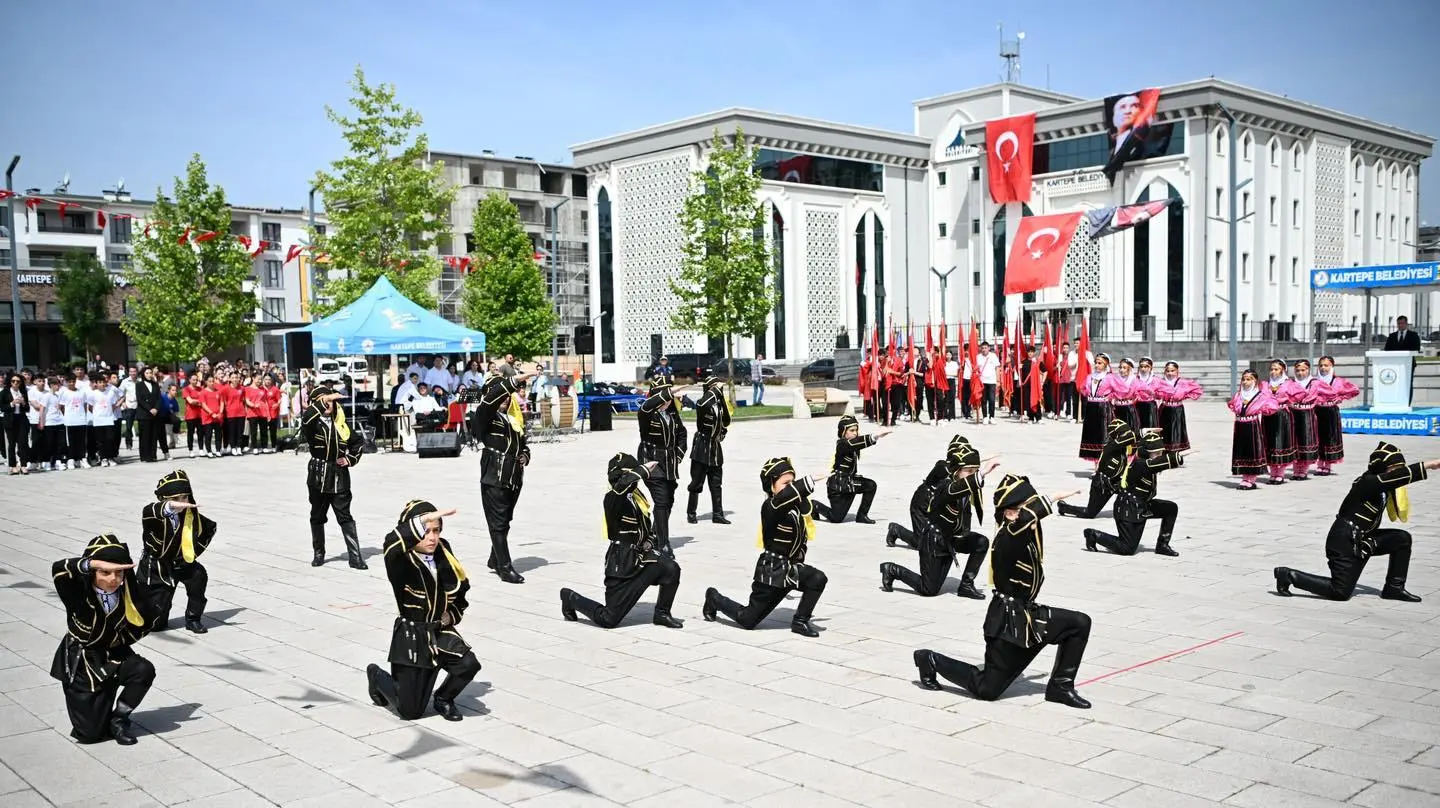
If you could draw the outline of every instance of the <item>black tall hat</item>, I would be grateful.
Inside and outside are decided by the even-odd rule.
[[[1008,509],[1017,508],[1038,495],[1027,476],[1011,474],[1006,474],[997,487],[994,496],[994,505],[997,522],[1003,519],[1003,512]]]
[[[947,466],[953,470],[968,467],[976,467],[980,465],[981,460],[979,452],[964,436],[956,435],[951,440],[947,450],[946,459]]]
[[[1367,469],[1372,473],[1378,473],[1394,466],[1405,465],[1406,461],[1404,455],[1397,446],[1382,440],[1370,454]]]
[[[181,496],[188,496],[191,502],[194,502],[193,490],[187,473],[183,470],[176,470],[169,473],[158,482],[155,490],[155,494],[158,500],[165,500]]]
[[[625,474],[638,469],[641,465],[637,458],[623,451],[614,455],[607,464],[607,480],[612,485]]]
[[[840,417],[837,426],[837,437],[843,437],[848,428],[860,426],[858,421],[853,415],[847,414]]]
[[[772,491],[774,482],[787,473],[794,474],[796,470],[788,457],[771,458],[763,464],[760,475],[763,489],[767,494]]]

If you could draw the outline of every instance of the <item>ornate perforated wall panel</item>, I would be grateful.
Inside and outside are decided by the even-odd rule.
[[[1344,225],[1346,153],[1344,149],[1333,144],[1319,142],[1313,150],[1315,162],[1312,237],[1312,268],[1336,268],[1344,265],[1345,230]],[[1321,292],[1314,295],[1315,320],[1329,322],[1334,329],[1340,322],[1343,316],[1340,294]]]
[[[805,211],[805,239],[807,282],[807,320],[809,339],[809,352],[811,357],[828,356],[832,353],[839,327],[839,310],[840,258],[839,227],[840,213],[839,209],[807,207]]]
[[[670,320],[678,302],[667,284],[681,269],[683,236],[678,217],[688,192],[692,168],[688,154],[680,153],[641,163],[620,167],[617,171],[619,249],[623,251],[621,288],[624,323],[621,362],[644,362],[649,360],[652,334],[662,334],[666,351],[688,352],[692,350],[693,333],[672,328]]]
[[[1064,286],[1066,298],[1076,300],[1101,300],[1101,258],[1099,241],[1090,239],[1086,233],[1086,226],[1083,222],[1071,242],[1064,263]]]

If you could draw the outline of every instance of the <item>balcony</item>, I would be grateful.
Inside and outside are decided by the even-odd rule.
[[[59,224],[42,222],[37,225],[37,231],[41,233],[63,233],[83,235],[103,235],[103,230],[90,224],[85,225],[68,222]]]

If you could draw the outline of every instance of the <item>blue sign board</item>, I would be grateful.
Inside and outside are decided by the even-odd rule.
[[[1408,264],[1324,269],[1311,270],[1311,288],[1318,291],[1336,291],[1409,287],[1440,284],[1440,262],[1421,262]]]
[[[1440,434],[1440,415],[1432,408],[1418,412],[1404,413],[1374,413],[1362,409],[1341,411],[1342,431],[1347,434],[1369,434],[1431,436]]]

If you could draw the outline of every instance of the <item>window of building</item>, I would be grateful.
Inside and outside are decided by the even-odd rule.
[[[1242,137],[1241,141],[1242,159],[1247,161],[1251,160],[1251,147],[1252,139],[1249,133],[1247,131]]]
[[[1249,273],[1250,253],[1242,253],[1241,261],[1240,282],[1249,282]]]
[[[947,171],[937,171],[937,185],[941,187],[946,186],[947,180]]]
[[[1407,215],[1404,220],[1404,228],[1401,235],[1406,238],[1411,238],[1411,218]]]
[[[858,333],[862,335],[867,332],[867,297],[865,293],[868,279],[868,270],[866,258],[867,247],[869,243],[866,230],[866,221],[872,217],[868,214],[861,217],[855,228],[853,239],[855,253],[856,303],[856,320]]]
[[[1397,236],[1397,217],[1392,214],[1389,218],[1389,226],[1388,230],[1390,239],[1395,240]]]
[[[972,219],[971,226],[971,235],[980,235],[980,219],[976,218]]]
[[[1217,127],[1215,134],[1215,155],[1224,155],[1224,148],[1226,140],[1226,133],[1223,127]]]
[[[507,166],[502,169],[503,181],[503,187],[510,189],[518,189],[518,168],[511,166]]]
[[[65,224],[64,228],[66,232],[79,233],[84,233],[97,232],[91,228],[91,218],[89,214],[77,213],[67,213],[65,216]]]
[[[872,245],[873,261],[875,272],[875,323],[884,322],[886,296],[885,277],[885,253],[884,249],[885,229],[878,216],[872,213]]]
[[[1375,215],[1374,234],[1374,238],[1378,240],[1382,238],[1382,214],[1378,212]]]
[[[1278,226],[1279,222],[1278,209],[1278,198],[1273,195],[1269,197],[1269,224],[1272,226]]]
[[[1251,194],[1248,190],[1242,193],[1241,208],[1240,212],[1242,216],[1250,215],[1251,211]]]
[[[866,191],[883,192],[884,168],[881,164],[762,148],[756,151],[755,164],[763,179],[768,180]]]
[[[1353,235],[1358,237],[1362,235],[1360,212],[1358,209],[1353,211]]]
[[[1276,266],[1276,256],[1270,255],[1268,258],[1268,279],[1270,284],[1274,285],[1277,283]]]
[[[1413,188],[1413,173],[1407,168],[1405,175],[1405,185],[1404,190],[1409,193]]]
[[[1215,213],[1218,217],[1225,214],[1223,209],[1224,205],[1224,188],[1215,188]]]
[[[1299,257],[1292,257],[1291,261],[1290,278],[1290,284],[1293,286],[1298,283]]]
[[[283,266],[281,261],[277,260],[265,260],[265,287],[273,289],[279,289],[283,288]]]
[[[582,199],[588,197],[588,179],[586,174],[571,174],[571,197]]]
[[[278,323],[282,323],[286,321],[285,298],[281,297],[270,297],[268,296],[264,298],[262,310],[264,317],[264,322]]]
[[[63,322],[63,312],[59,303],[54,300],[46,304],[46,319],[50,322]]]
[[[1392,190],[1398,190],[1398,169],[1392,166],[1390,170],[1390,184]]]
[[[132,228],[133,220],[128,217],[121,217],[117,216],[109,219],[110,239],[111,243],[122,244],[127,244],[132,242]]]
[[[327,230],[325,224],[314,224],[314,230],[317,235],[322,236],[326,235]]]
[[[992,334],[999,336],[1008,323],[1007,298],[1004,292],[1007,259],[1008,255],[1005,211],[1002,207],[993,218],[990,229],[992,241],[992,305],[994,313]],[[1021,218],[1034,215],[1028,205],[1022,203]]]
[[[1376,188],[1383,188],[1385,172],[1384,164],[1378,161],[1376,162],[1375,169]]]
[[[1170,197],[1174,200],[1168,210],[1166,267],[1167,283],[1167,330],[1176,331],[1184,329],[1184,306],[1186,294],[1185,272],[1186,254],[1184,243],[1186,207],[1174,188],[1170,186],[1169,191]]]
[[[941,221],[938,225],[938,234],[940,238],[945,238],[947,235],[947,223]]]
[[[613,229],[612,210],[608,189],[602,187],[598,193],[596,204],[598,235],[598,253],[597,260],[599,280],[600,335],[599,352],[602,362],[611,363],[616,361],[615,319],[616,309],[613,245],[612,233]],[[472,234],[467,234],[467,252],[472,251]],[[777,289],[784,288],[777,280]]]
[[[34,302],[21,301],[21,322],[35,321],[37,314],[37,304]],[[14,311],[12,302],[7,300],[0,303],[0,321],[9,322],[13,322],[14,318]]]
[[[539,177],[541,192],[548,195],[564,195],[566,174],[561,173],[546,171],[542,171]]]
[[[268,245],[271,249],[279,249],[280,243],[282,239],[282,228],[280,223],[268,222],[262,222],[262,239],[272,244]]]
[[[1143,328],[1143,318],[1150,313],[1150,241],[1152,222],[1148,219],[1133,227],[1133,245],[1134,249],[1132,265],[1133,301],[1133,320],[1132,329],[1140,332]],[[1142,204],[1149,201],[1148,189],[1136,202]]]
[[[978,164],[971,167],[970,178],[972,182],[979,181],[980,177],[980,168]]]
[[[776,302],[772,317],[774,334],[772,359],[778,359],[787,357],[787,329],[785,286],[785,222],[777,207],[772,209],[771,225],[772,233],[773,261],[775,276]],[[881,283],[882,268],[877,265],[876,276],[877,289]]]
[[[1353,168],[1353,176],[1354,182],[1358,183],[1362,181],[1363,174],[1362,173],[1362,162],[1357,158],[1354,163]]]
[[[8,229],[10,227],[9,210],[8,205],[0,205],[0,227],[4,227]]]
[[[1297,143],[1292,149],[1292,170],[1299,172],[1302,168],[1302,151],[1300,146]]]
[[[1223,257],[1223,251],[1217,249],[1215,253],[1214,274],[1215,280],[1219,281],[1223,279],[1223,266],[1224,262]]]
[[[1052,141],[1035,145],[1033,149],[1033,174],[1040,174],[1059,171],[1097,168],[1105,165],[1110,156],[1110,142],[1107,134],[1099,134]],[[1139,154],[1132,158],[1130,162],[1173,155],[1184,153],[1185,133],[1183,128],[1172,124],[1164,124],[1149,127]]]
[[[1279,166],[1279,144],[1277,140],[1272,140],[1270,143],[1270,162],[1271,166]]]
[[[1301,202],[1298,200],[1292,200],[1292,228],[1298,229],[1301,225]]]
[[[528,224],[543,224],[544,222],[539,206],[534,202],[523,200],[514,201],[521,222]]]
[[[589,226],[588,211],[584,210],[579,212],[579,217],[580,235],[588,235],[589,231]]]

